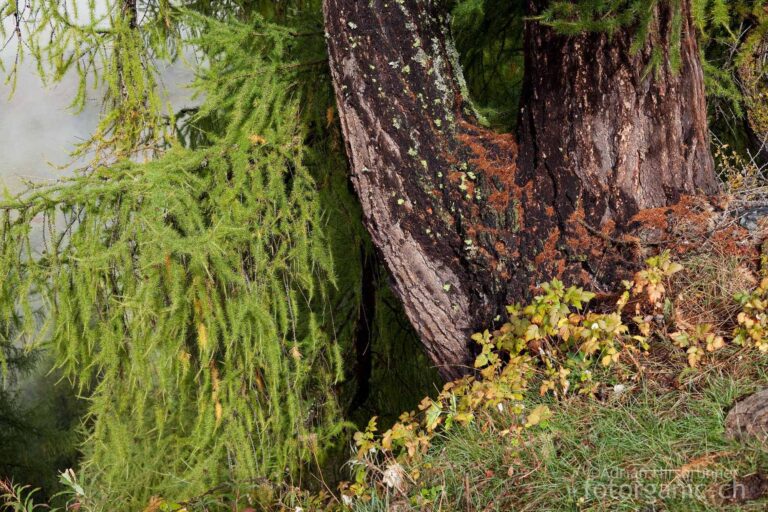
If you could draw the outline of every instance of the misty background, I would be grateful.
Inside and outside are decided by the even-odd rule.
[[[81,162],[74,162],[70,155],[78,143],[87,140],[96,127],[101,111],[102,92],[91,88],[85,108],[77,114],[70,106],[77,90],[78,80],[74,74],[67,75],[59,83],[44,85],[32,61],[28,58],[20,66],[15,93],[9,82],[4,79],[0,86],[0,140],[3,144],[0,160],[0,186],[15,194],[23,189],[23,179],[36,181],[55,180],[72,173]],[[168,98],[174,110],[191,107],[197,104],[187,86],[194,76],[189,64],[178,61],[166,66],[160,78],[166,89]],[[15,58],[16,52],[13,44],[9,44],[0,54],[0,58],[7,67]]]
[[[78,144],[88,139],[96,128],[102,111],[103,91],[90,88],[84,110],[77,112],[71,106],[80,81],[75,71],[55,83],[44,84],[31,56],[19,63],[15,89],[6,76],[0,74],[0,191],[16,195],[25,189],[25,180],[37,183],[53,182],[71,175],[86,164],[85,160],[75,161],[71,155]],[[5,475],[43,489],[44,495],[55,490],[59,472],[76,464],[81,440],[80,423],[84,410],[82,401],[76,398],[76,392],[52,367],[52,361],[44,351],[40,351],[33,369],[8,381],[0,379],[0,394],[10,392],[17,407],[19,416],[27,427],[19,435],[0,431],[0,459],[10,456],[12,460],[0,460],[0,465],[8,464],[18,469],[18,474]],[[189,63],[179,61],[162,66],[158,81],[166,93],[166,100],[174,111],[195,106],[200,103],[192,98],[192,91],[187,87],[195,75]],[[13,37],[7,41],[0,41],[0,59],[6,70],[12,68],[17,55],[17,40]],[[31,239],[38,248],[42,239],[40,226],[34,226]],[[0,421],[0,430],[5,428]]]

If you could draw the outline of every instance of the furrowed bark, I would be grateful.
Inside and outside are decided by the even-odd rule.
[[[469,335],[491,324],[506,304],[526,298],[539,282],[556,277],[597,288],[614,282],[626,267],[617,251],[606,255],[604,241],[640,209],[668,205],[684,194],[716,189],[708,148],[702,78],[686,0],[682,67],[676,75],[665,66],[656,75],[643,73],[652,44],[666,44],[662,36],[635,55],[630,52],[631,35],[563,37],[536,23],[529,23],[526,34],[526,73],[520,130],[522,145],[519,155],[515,136],[496,134],[479,127],[467,99],[457,55],[451,45],[448,16],[438,2],[410,0],[324,0],[324,12],[331,68],[354,186],[362,204],[366,225],[394,281],[394,287],[429,356],[446,379],[465,373],[470,364]],[[655,22],[664,25],[668,12],[658,11]],[[541,2],[529,1],[530,13],[537,13]]]
[[[663,50],[669,59],[673,2],[659,2],[648,39],[641,51],[633,52],[634,31],[622,31],[610,36],[606,34],[587,34],[575,37],[559,36],[550,28],[537,23],[527,23],[525,38],[525,74],[519,132],[521,177],[550,176],[557,209],[563,219],[576,209],[583,208],[587,222],[596,227],[604,226],[607,222],[622,223],[641,209],[658,207],[677,202],[683,194],[712,193],[718,189],[710,152],[702,68],[688,0],[682,3],[682,34],[679,70],[672,70],[667,63],[654,68],[650,65],[653,48]],[[527,0],[530,15],[538,15],[548,2],[540,0]]]

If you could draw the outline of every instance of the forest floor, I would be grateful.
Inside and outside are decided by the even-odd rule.
[[[744,511],[768,509],[768,450],[765,437],[738,436],[725,420],[736,403],[768,386],[768,347],[764,327],[768,327],[768,285],[765,254],[751,259],[708,249],[680,256],[679,263],[655,260],[627,286],[628,305],[620,315],[626,323],[627,309],[640,314],[626,331],[605,326],[611,317],[580,312],[579,297],[563,310],[569,291],[550,292],[520,313],[522,331],[514,319],[509,327],[474,339],[491,347],[487,355],[503,351],[501,366],[517,363],[519,353],[508,349],[510,335],[525,332],[528,352],[533,353],[527,330],[535,323],[539,334],[545,331],[548,315],[556,315],[556,326],[542,340],[548,355],[534,365],[533,377],[509,396],[522,398],[519,408],[500,406],[488,383],[463,393],[461,385],[421,407],[425,420],[407,417],[376,441],[375,428],[359,434],[356,483],[347,487],[348,503],[356,512],[423,510],[470,511]],[[585,371],[582,340],[596,332],[600,340],[641,332],[641,349],[616,345],[616,354]],[[491,402],[471,409],[472,421],[462,421],[461,399],[467,395]],[[563,335],[562,326],[586,326],[575,346]],[[614,349],[613,341],[597,349],[598,359]],[[756,417],[765,426],[768,402]],[[397,439],[415,439],[411,445],[406,441],[398,452]],[[597,323],[610,334],[600,339]],[[481,372],[494,364],[482,359]],[[646,305],[636,303],[638,288]],[[496,371],[489,380],[500,379]]]
[[[473,374],[447,384],[437,396],[425,398],[415,412],[405,412],[393,426],[379,433],[375,416],[353,439],[358,452],[348,460],[324,461],[352,478],[337,485],[330,473],[316,472],[311,482],[275,484],[266,480],[220,487],[200,497],[178,503],[155,497],[144,512],[182,512],[223,510],[399,512],[412,511],[578,511],[768,511],[768,397],[753,416],[759,434],[751,436],[733,428],[733,407],[768,387],[768,252],[762,234],[747,245],[734,248],[712,235],[713,244],[684,242],[668,250],[657,250],[642,269],[616,293],[599,295],[555,281],[543,285],[529,304],[508,307],[507,323],[471,337],[478,346]],[[81,495],[77,493],[66,509],[80,508]],[[733,221],[724,226],[733,233]],[[9,495],[8,502],[23,502]]]
[[[734,349],[717,364],[694,371],[684,371],[660,380],[660,374],[645,377],[628,386],[614,385],[600,398],[573,397],[567,400],[540,399],[527,401],[529,409],[544,401],[553,413],[546,424],[528,434],[522,444],[510,443],[499,435],[512,419],[496,414],[491,422],[477,422],[438,434],[424,457],[416,465],[421,473],[419,500],[401,498],[395,491],[355,505],[356,511],[415,510],[486,511],[674,511],[766,510],[768,503],[764,498],[768,490],[768,452],[761,441],[736,441],[725,437],[727,413],[737,400],[768,386],[768,355]],[[666,364],[664,374],[675,366]]]

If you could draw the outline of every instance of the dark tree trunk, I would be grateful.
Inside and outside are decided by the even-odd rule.
[[[358,321],[355,336],[355,351],[356,359],[355,370],[356,390],[349,407],[350,412],[357,410],[366,402],[370,395],[370,383],[373,369],[372,350],[374,331],[374,324],[376,313],[376,268],[378,263],[374,254],[370,254],[366,251],[362,251],[361,258],[362,269],[360,306],[358,314]]]
[[[637,56],[630,53],[631,34],[563,37],[536,23],[528,23],[525,39],[526,71],[520,129],[520,152],[515,136],[495,134],[478,126],[469,104],[449,31],[449,21],[439,2],[410,0],[324,0],[324,12],[332,74],[355,187],[372,237],[392,276],[396,290],[431,359],[446,379],[461,374],[470,363],[469,334],[490,325],[506,304],[525,298],[539,282],[557,277],[596,288],[613,284],[625,268],[617,251],[605,252],[605,242],[639,209],[669,205],[685,194],[716,191],[716,182],[709,153],[701,68],[687,0],[683,0],[682,67],[676,75],[665,64],[654,73],[645,73],[652,43],[666,50],[666,37],[656,35]],[[670,16],[662,7],[655,17],[663,35]],[[535,15],[541,2],[531,1],[528,10]]]

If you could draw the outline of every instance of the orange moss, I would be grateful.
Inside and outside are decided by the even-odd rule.
[[[463,130],[457,136],[458,140],[472,151],[474,157],[469,162],[477,172],[488,178],[488,184],[489,190],[485,191],[487,202],[498,211],[504,211],[512,199],[520,199],[521,191],[514,181],[517,168],[516,160],[518,153],[518,147],[514,136],[510,134],[499,134],[473,125],[465,121],[458,123]],[[501,183],[501,187],[497,186],[496,182]]]
[[[560,229],[553,229],[550,233],[541,252],[534,257],[534,262],[538,267],[542,266],[545,262],[550,261],[550,262],[556,257],[559,252],[557,249],[557,243],[560,238]]]
[[[740,255],[755,259],[759,254],[759,239],[765,238],[766,233],[752,233],[738,225],[721,208],[727,201],[721,196],[708,197],[702,196],[685,196],[676,204],[668,207],[643,210],[633,217],[630,222],[633,230],[645,238],[644,242],[667,248],[679,255],[704,250],[716,250],[723,255]],[[657,239],[649,239],[650,235]]]
[[[606,240],[609,240],[614,234],[616,224],[612,221],[602,226],[596,227],[592,227],[592,230],[588,229],[584,208],[580,205],[570,216],[567,221],[568,231],[567,244],[571,248],[578,254],[588,255],[592,258],[599,258],[604,254],[606,247]]]

